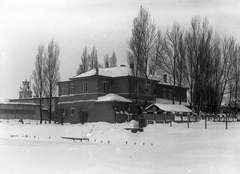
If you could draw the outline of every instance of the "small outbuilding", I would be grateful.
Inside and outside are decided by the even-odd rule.
[[[39,106],[38,104],[28,103],[24,103],[10,102],[6,102],[4,103],[0,103],[0,119],[26,119],[39,120],[40,116],[39,111]]]
[[[193,111],[187,107],[183,105],[173,104],[175,105],[171,104],[165,104],[155,103],[153,104],[152,104],[145,109],[146,111],[159,112],[181,112],[190,113]]]
[[[146,120],[164,123],[167,122],[171,121],[175,121],[176,113],[180,113],[182,114],[184,113],[185,115],[193,113],[192,112],[192,110],[187,107],[183,105],[179,105],[175,104],[176,105],[170,104],[165,104],[156,103],[152,104],[145,109],[144,117]]]

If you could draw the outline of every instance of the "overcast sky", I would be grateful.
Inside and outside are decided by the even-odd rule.
[[[0,0],[0,103],[6,98],[18,98],[19,90],[23,80],[29,79],[32,74],[37,53],[37,48],[40,43],[47,45],[52,39],[56,40],[59,44],[61,50],[59,59],[61,63],[60,68],[61,79],[66,80],[70,77],[74,76],[81,60],[81,55],[85,46],[87,46],[89,53],[94,45],[96,47],[99,60],[102,64],[104,55],[108,53],[110,56],[114,50],[118,60],[118,65],[127,64],[126,57],[127,41],[131,35],[132,23],[134,18],[138,15],[139,9],[141,4],[151,12],[152,18],[163,32],[169,27],[171,27],[174,21],[179,23],[185,30],[189,28],[190,21],[193,16],[198,15],[202,18],[207,17],[211,26],[221,37],[228,36],[233,36],[240,44],[240,2],[236,0],[143,0],[56,0],[52,1],[48,0],[18,0],[14,1],[8,0]]]

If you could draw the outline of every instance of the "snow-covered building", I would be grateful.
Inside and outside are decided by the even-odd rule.
[[[28,109],[32,110],[33,106],[37,106],[38,110],[36,113],[39,113],[39,106],[40,108],[39,102],[39,98],[31,95],[33,93],[31,89],[30,81],[25,80],[25,81],[22,82],[22,86],[20,86],[19,94],[19,98],[13,99],[9,99],[7,103],[8,103],[8,109],[12,108],[11,109],[12,111],[10,111],[9,112],[14,113],[18,113],[18,111],[13,111],[16,107],[14,106],[16,105],[18,107],[22,105],[25,109],[30,108]],[[44,97],[43,99],[42,97],[42,114],[43,120],[48,120],[49,118],[49,99],[48,97]],[[58,104],[58,97],[52,97],[52,106],[51,110],[52,114],[52,119],[53,121],[57,121],[59,120],[57,104]],[[34,116],[34,118],[38,119],[40,118],[39,115],[38,116]],[[9,118],[15,117],[14,115],[10,116],[8,115]],[[4,113],[8,112],[8,111],[2,111]],[[33,111],[29,112],[32,113],[33,113]],[[20,111],[21,113],[23,112],[21,111]]]
[[[174,87],[166,83],[160,83],[156,80],[148,80],[147,85],[144,78],[133,77],[131,68],[125,66],[105,68],[96,68],[89,71],[73,77],[68,80],[58,82],[59,89],[58,108],[64,110],[61,116],[65,118],[65,122],[76,123],[81,122],[84,120],[90,122],[104,121],[112,123],[117,122],[123,122],[131,118],[132,114],[136,112],[136,104],[142,106],[146,106],[156,102],[157,99],[160,103],[162,99],[171,101],[173,96],[173,91],[175,91],[175,98],[177,102],[180,98],[186,103],[186,88]]]
[[[39,106],[38,104],[30,103],[26,103],[8,102],[3,102],[5,103],[0,103],[0,119],[26,119],[39,120],[40,118],[39,110]]]

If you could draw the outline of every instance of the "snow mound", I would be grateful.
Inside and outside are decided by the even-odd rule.
[[[95,101],[97,102],[112,101],[125,102],[129,103],[133,101],[127,99],[123,97],[113,93],[110,93],[104,96],[98,97],[99,98]]]

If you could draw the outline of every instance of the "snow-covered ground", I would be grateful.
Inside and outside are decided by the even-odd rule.
[[[74,173],[95,174],[131,174],[135,173],[140,174],[159,174],[163,173],[184,174],[188,173],[199,174],[234,174],[240,173],[240,122],[232,122],[228,124],[228,130],[225,129],[225,123],[215,122],[208,122],[208,129],[204,128],[204,121],[190,124],[189,130],[186,123],[179,124],[173,123],[172,127],[168,124],[160,124],[148,125],[143,132],[133,133],[123,128],[133,127],[133,122],[120,124],[96,123],[89,123],[84,125],[78,124],[67,124],[63,125],[51,124],[44,124],[40,125],[33,121],[25,120],[25,124],[20,124],[15,120],[0,120],[0,173],[23,174],[39,173],[44,174]],[[72,137],[88,137],[89,141],[77,141],[62,139],[63,136]]]

